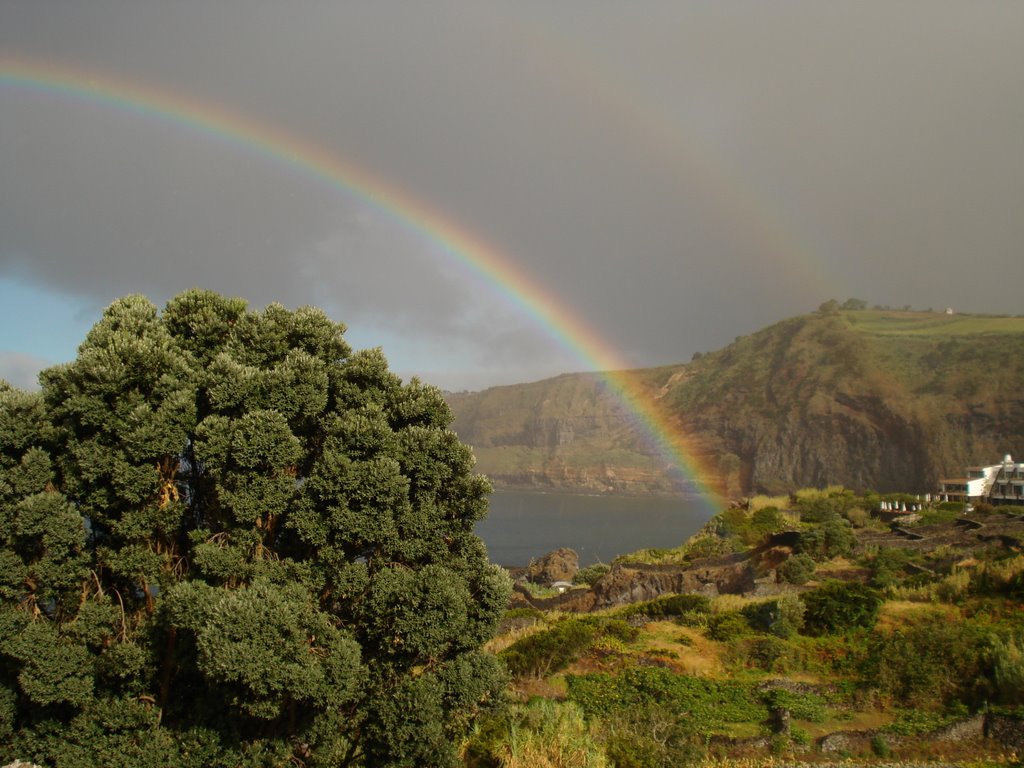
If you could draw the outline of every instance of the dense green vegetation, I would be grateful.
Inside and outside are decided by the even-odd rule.
[[[145,298],[129,297],[112,304],[81,345],[75,362],[44,371],[40,394],[0,387],[0,753],[52,766],[452,765],[461,738],[476,715],[496,702],[504,686],[505,670],[481,645],[492,635],[509,596],[507,574],[490,564],[472,526],[486,511],[487,481],[472,472],[473,457],[448,428],[450,413],[437,389],[394,377],[379,351],[351,352],[339,326],[316,309],[248,311],[245,302],[194,289],[171,300],[162,313]]]
[[[859,754],[862,759],[925,759],[954,753],[979,765],[1011,764],[1010,750],[976,739],[962,743],[935,741],[931,732],[975,713],[997,712],[1024,719],[1024,558],[1013,545],[985,544],[945,518],[941,507],[916,525],[944,544],[907,548],[867,511],[900,498],[833,488],[801,491],[788,498],[753,498],[742,508],[726,509],[681,548],[621,557],[612,567],[643,562],[705,568],[708,554],[726,551],[748,556],[754,572],[763,573],[767,562],[790,577],[777,579],[775,593],[767,596],[671,594],[582,617],[531,613],[532,625],[497,640],[513,678],[513,707],[487,720],[465,752],[469,765],[558,765],[558,756],[575,749],[581,765],[654,766],[697,764],[730,756],[776,753],[822,760],[814,742],[827,733],[868,729]],[[972,515],[992,528],[1013,518],[1016,508],[984,508]],[[813,557],[801,551],[807,541],[829,541],[831,529],[843,531],[840,548],[825,547]],[[509,745],[531,743],[530,764]]]

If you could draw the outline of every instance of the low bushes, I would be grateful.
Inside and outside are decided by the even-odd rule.
[[[991,679],[987,674],[989,642],[986,630],[972,622],[952,622],[943,617],[933,617],[906,625],[894,632],[874,634],[864,671],[868,681],[896,700],[912,706],[927,708],[958,702],[979,704],[990,699],[993,693]]]
[[[807,555],[817,561],[824,561],[835,557],[849,555],[856,546],[857,540],[856,536],[849,521],[839,516],[833,516],[820,524],[801,533],[796,546],[797,551]]]
[[[972,590],[975,594],[984,594],[999,595],[1012,598],[1024,599],[1024,554],[1013,557],[991,562],[982,562],[973,575]]]
[[[796,505],[802,521],[808,523],[822,523],[845,514],[851,509],[858,506],[860,502],[853,492],[838,486],[834,486],[824,489],[802,489],[796,492]]]
[[[805,630],[808,634],[815,635],[837,632],[858,627],[870,628],[875,624],[882,601],[881,595],[874,589],[861,584],[836,581],[829,581],[820,587],[803,594],[802,598],[806,608],[804,619]]]
[[[950,725],[966,716],[967,712],[966,708],[954,708],[948,712],[940,712],[918,709],[900,710],[894,720],[882,729],[886,733],[898,736],[916,736],[934,731],[940,728]]]
[[[949,523],[958,518],[963,512],[962,505],[958,504],[952,509],[948,504],[944,503],[935,508],[926,508],[920,512],[921,516],[920,525],[932,525],[945,523]]]
[[[757,669],[767,672],[785,674],[804,668],[801,652],[789,643],[771,635],[760,635],[735,640],[730,644],[725,657],[729,664],[735,667],[743,667]]]
[[[880,589],[895,585],[905,577],[907,566],[912,562],[920,561],[920,556],[911,550],[900,548],[881,548],[873,556],[865,560],[865,564],[871,569],[871,585]]]
[[[691,539],[684,547],[685,555],[688,560],[693,560],[720,556],[744,551],[745,547],[739,539],[730,537],[722,537],[715,535],[700,535]]]
[[[778,579],[783,582],[798,585],[804,584],[813,576],[816,566],[814,559],[806,553],[798,553],[791,556],[780,565],[777,570]]]
[[[777,599],[759,603],[752,604],[743,609],[742,613],[751,627],[760,631],[766,632],[781,638],[788,638],[797,633],[804,625],[805,606],[802,600],[794,595],[783,595]]]
[[[463,750],[463,764],[469,768],[537,768],[571,766],[582,768],[604,768],[609,765],[604,750],[585,721],[579,707],[571,702],[560,702],[536,698],[524,705],[516,705],[482,722]]]
[[[607,646],[632,642],[640,633],[639,629],[618,618],[585,617],[581,618],[563,618],[541,631],[518,640],[497,654],[514,678],[543,677],[564,669],[601,641]]]
[[[498,654],[514,677],[524,677],[528,676],[541,677],[564,668],[582,654],[592,643],[597,633],[596,627],[590,622],[578,619],[563,619],[542,631],[519,640]]]
[[[1024,556],[1018,555],[997,560],[984,561],[971,568],[954,568],[950,573],[939,578],[924,574],[906,579],[898,585],[890,585],[889,594],[897,599],[931,602],[960,603],[971,597],[992,596],[1011,598],[1024,598]]]
[[[558,768],[666,768],[698,764],[704,756],[702,742],[694,730],[692,720],[687,714],[667,705],[651,703],[616,710],[603,717],[585,717],[580,706],[572,701],[560,702],[536,698],[525,704],[515,705],[481,722],[463,750],[463,764],[468,768]]]
[[[1024,640],[1012,638],[1005,640],[994,636],[990,642],[989,656],[993,671],[994,699],[1001,704],[1016,705],[1024,704]]]
[[[503,614],[498,627],[498,634],[500,635],[534,626],[537,623],[543,621],[544,617],[542,612],[532,607],[520,607],[507,610]]]
[[[647,704],[618,711],[603,719],[600,731],[604,734],[607,756],[616,768],[667,768],[698,763],[704,756],[701,741],[694,732],[693,725],[686,713],[680,712],[669,706],[658,704]]]
[[[810,692],[795,693],[784,689],[771,689],[765,696],[765,702],[770,709],[783,709],[788,710],[792,718],[812,722],[824,722],[827,718],[828,714],[826,701],[816,693]]]
[[[748,636],[752,633],[752,628],[743,613],[739,611],[728,611],[711,616],[708,621],[707,634],[710,639],[722,642],[727,642]]]
[[[705,734],[720,732],[730,723],[762,722],[768,718],[768,709],[762,697],[750,683],[681,675],[659,668],[634,667],[617,676],[600,673],[567,676],[568,698],[579,705],[587,715],[605,717],[620,711],[658,705],[684,715],[694,732]]]
[[[610,571],[610,566],[602,563],[596,563],[579,570],[573,580],[573,583],[579,585],[593,586],[599,579]]]
[[[628,618],[632,616],[645,616],[651,619],[677,618],[693,614],[708,614],[711,609],[711,601],[706,596],[693,594],[680,594],[663,596],[650,601],[632,604],[617,613],[620,618]]]
[[[743,509],[735,507],[725,510],[718,515],[717,526],[719,535],[737,539],[747,546],[756,545],[772,534],[786,529],[790,524],[789,520],[776,506],[764,506],[749,512]]]

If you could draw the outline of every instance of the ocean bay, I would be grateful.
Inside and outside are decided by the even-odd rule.
[[[699,496],[622,496],[500,491],[490,497],[489,516],[476,525],[476,533],[486,542],[491,561],[506,566],[526,566],[530,560],[560,547],[570,547],[579,554],[581,566],[601,562],[608,563],[617,556],[645,548],[670,548],[680,545],[706,522],[710,514],[706,504]]]

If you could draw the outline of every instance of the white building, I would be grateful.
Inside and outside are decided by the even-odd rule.
[[[1014,462],[1008,453],[1002,463],[994,465],[967,467],[966,477],[940,479],[941,497],[951,501],[984,502],[999,504],[1009,504],[1024,505],[1024,462]]]
[[[1010,455],[1006,455],[1003,462],[993,480],[988,499],[993,503],[1024,505],[1024,462],[1014,463]]]

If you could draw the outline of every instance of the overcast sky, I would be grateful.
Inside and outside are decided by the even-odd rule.
[[[354,347],[382,346],[394,369],[454,390],[518,382],[585,368],[588,362],[528,311],[532,296],[513,296],[457,258],[402,210],[376,205],[250,143],[204,132],[197,116],[216,110],[259,135],[278,135],[341,168],[350,167],[483,243],[628,366],[678,363],[831,298],[1017,315],[1024,310],[1024,2],[902,1],[509,2],[183,2],[4,0],[0,4],[0,377],[28,386],[41,366],[68,360],[105,305],[124,293],[143,292],[158,304],[195,285],[247,298],[253,306],[317,304],[346,326]],[[25,72],[59,72],[80,94],[29,83]],[[180,121],[153,111],[173,100],[194,110]],[[83,94],[88,82],[125,96],[119,104]],[[128,91],[154,100],[133,104]]]

